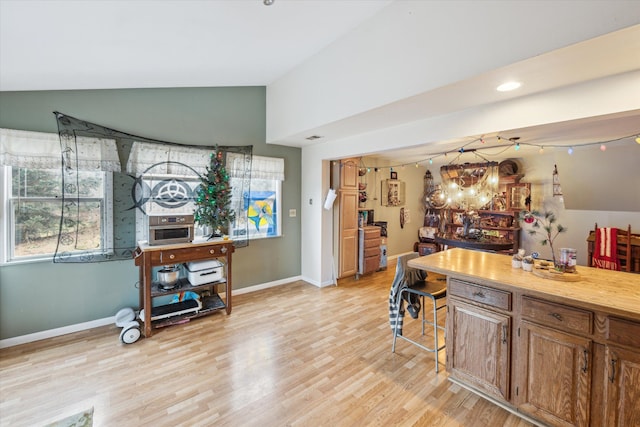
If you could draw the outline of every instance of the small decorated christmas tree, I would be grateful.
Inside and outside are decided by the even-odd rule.
[[[227,231],[228,226],[235,218],[235,212],[230,208],[231,200],[231,187],[229,184],[229,177],[223,165],[222,158],[223,154],[216,146],[215,153],[211,153],[210,158],[210,163],[206,170],[206,174],[201,177],[201,183],[196,192],[194,218],[196,223],[205,226],[211,227],[213,231],[211,237],[220,236]]]

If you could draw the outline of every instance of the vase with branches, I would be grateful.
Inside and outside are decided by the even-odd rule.
[[[552,255],[554,267],[558,268],[559,264],[558,263],[553,245],[554,241],[559,234],[567,231],[567,228],[558,223],[555,213],[549,209],[542,212],[534,210],[535,211],[522,211],[520,214],[519,219],[525,223],[530,225],[531,229],[527,230],[528,234],[532,236],[539,235],[544,238],[539,243],[544,246],[549,245]]]

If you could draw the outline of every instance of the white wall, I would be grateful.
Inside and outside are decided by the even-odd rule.
[[[640,9],[635,1],[516,1],[395,1],[372,18],[271,85],[267,89],[267,142],[286,142],[287,137],[380,107],[557,49],[636,24],[640,21]]]
[[[606,178],[619,175],[620,158],[636,158],[636,164],[640,164],[640,146],[630,139],[623,144],[609,145],[605,152],[601,152],[598,145],[582,149],[581,156],[571,156],[563,149],[527,158],[524,163],[526,175],[521,182],[532,182],[532,209],[542,210],[547,206],[553,208],[558,217],[558,223],[567,227],[567,231],[559,235],[554,242],[554,249],[557,253],[562,246],[577,249],[577,264],[587,265],[587,246],[586,239],[596,223],[600,226],[616,227],[626,229],[629,224],[634,232],[640,233],[640,209],[630,210],[620,210],[615,206],[621,206],[614,200],[637,196],[640,189],[640,168],[626,171],[627,180],[611,180]],[[568,190],[563,187],[563,199],[567,202],[573,198],[590,198],[597,202],[602,198],[611,199],[611,209],[579,210],[566,209],[560,201],[553,197],[552,176],[554,164],[558,164],[560,183],[571,180],[583,182],[581,187],[573,187]],[[549,247],[540,245],[541,237],[531,236],[525,231],[529,229],[525,224],[522,236],[522,246],[528,252],[537,251],[545,258],[552,258]],[[603,180],[612,183],[607,193],[592,190]]]

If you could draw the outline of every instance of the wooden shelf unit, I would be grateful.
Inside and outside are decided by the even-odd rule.
[[[231,314],[232,304],[232,254],[235,249],[231,240],[214,240],[204,242],[151,246],[147,244],[139,244],[134,253],[134,264],[139,267],[139,304],[140,310],[144,310],[143,319],[143,330],[145,337],[152,337],[152,329],[184,322],[189,319],[203,316],[224,308],[227,314]],[[225,260],[226,275],[224,280],[193,286],[185,279],[181,279],[176,287],[170,290],[162,290],[153,282],[152,271],[153,267],[157,267],[195,261],[219,259]],[[198,293],[202,293],[202,308],[197,312],[151,321],[153,298],[170,295],[187,290]],[[215,292],[219,287],[224,287],[224,300]]]
[[[477,212],[480,217],[480,230],[496,231],[498,241],[505,241],[512,242],[513,245],[508,252],[515,253],[519,250],[520,232],[521,229],[518,223],[518,213],[508,210],[503,211],[485,210],[478,210]],[[466,211],[463,209],[455,209],[451,208],[448,215],[451,221],[445,221],[444,228],[446,235],[454,235],[457,229],[463,226],[461,222],[456,221],[456,216],[461,215]]]

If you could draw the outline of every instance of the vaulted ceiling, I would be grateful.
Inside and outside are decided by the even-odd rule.
[[[377,0],[333,0],[311,1],[276,0],[269,6],[261,0],[174,1],[58,0],[0,0],[0,91],[11,91],[167,87],[270,86],[380,13],[394,2]],[[335,140],[413,121],[492,104],[505,99],[494,90],[496,81],[515,74],[525,82],[522,89],[509,97],[516,98],[640,70],[640,24],[627,29],[585,41],[467,78],[337,120],[313,125],[273,142],[302,147],[314,143],[305,138],[315,134]],[[640,132],[640,109],[621,113],[516,129],[497,129],[492,133],[473,135],[438,142],[437,151],[453,149],[475,138],[495,139],[499,136],[550,145],[610,140]],[[379,153],[383,157],[403,162],[429,155],[435,149],[432,144],[429,149],[420,146]],[[554,73],[543,72],[552,68]]]

